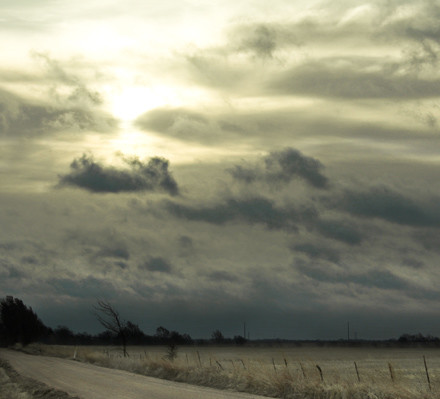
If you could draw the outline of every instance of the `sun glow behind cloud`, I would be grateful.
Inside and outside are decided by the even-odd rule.
[[[113,115],[124,122],[132,121],[142,113],[154,108],[168,104],[173,97],[169,90],[158,88],[151,88],[138,86],[124,87],[119,93],[115,94],[111,100],[111,110]]]

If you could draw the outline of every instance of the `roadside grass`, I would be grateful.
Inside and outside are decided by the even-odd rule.
[[[130,357],[125,358],[113,348],[60,346],[33,344],[23,349],[29,353],[69,358],[105,367],[119,369],[143,375],[192,384],[255,394],[270,397],[285,399],[427,399],[440,398],[440,391],[434,384],[429,387],[423,380],[422,375],[414,376],[395,369],[390,362],[388,369],[362,369],[362,379],[355,372],[355,367],[349,370],[340,362],[334,362],[331,369],[327,364],[322,368],[314,361],[295,362],[285,359],[276,363],[272,357],[272,362],[263,361],[258,359],[218,359],[214,356],[201,360],[198,352],[190,354],[181,354],[173,361],[167,360],[165,348],[162,354],[137,351],[130,353]]]

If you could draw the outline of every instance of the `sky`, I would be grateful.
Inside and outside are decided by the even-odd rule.
[[[434,0],[308,1],[299,0],[181,1],[92,0],[75,2],[64,0],[2,0],[0,4],[0,226],[0,296],[14,295],[33,308],[47,326],[66,325],[74,331],[102,332],[92,310],[98,299],[110,301],[125,319],[137,324],[149,335],[159,326],[207,339],[216,328],[231,337],[242,333],[245,321],[251,338],[345,339],[347,321],[358,338],[374,339],[397,338],[404,333],[440,336],[440,188],[438,180],[440,164],[440,4]]]

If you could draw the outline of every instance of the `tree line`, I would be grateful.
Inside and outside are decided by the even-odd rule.
[[[165,345],[172,348],[178,345],[228,344],[243,345],[248,341],[243,336],[237,335],[232,338],[226,338],[220,330],[213,331],[210,339],[194,339],[187,333],[182,334],[176,331],[171,331],[162,326],[157,327],[154,335],[145,334],[138,325],[130,321],[125,321],[111,304],[105,301],[99,301],[94,308],[96,318],[104,328],[103,332],[93,335],[86,332],[75,333],[66,326],[58,326],[54,329],[46,326],[32,309],[24,304],[22,300],[11,296],[7,296],[0,300],[0,346],[11,346],[19,342],[24,346],[34,342],[40,342],[50,344],[77,345],[121,345],[124,355],[126,355],[126,345]],[[429,335],[425,336],[420,334],[403,334],[397,339],[382,341],[391,344],[399,344],[403,345],[422,344],[440,345],[440,338]],[[275,340],[261,340],[252,342],[268,343],[281,342],[285,343],[292,342],[299,344],[307,341]],[[379,341],[349,341],[350,344],[375,344]],[[324,345],[327,341],[309,341]],[[327,343],[339,344],[340,340]]]
[[[0,300],[0,346],[9,346],[19,343],[24,346],[34,342],[40,342],[49,344],[76,345],[121,345],[125,354],[127,345],[161,345],[172,346],[178,345],[207,344],[211,343],[220,344],[242,344],[247,341],[241,336],[236,336],[232,339],[225,338],[219,330],[213,331],[211,339],[194,339],[187,333],[181,333],[159,326],[155,331],[154,335],[145,334],[138,325],[130,321],[126,321],[120,316],[118,311],[108,302],[100,300],[94,308],[94,312],[97,319],[104,328],[103,332],[93,335],[86,332],[78,333],[74,332],[66,326],[61,325],[53,329],[46,326],[32,309],[24,304],[22,300],[11,296],[6,297]]]

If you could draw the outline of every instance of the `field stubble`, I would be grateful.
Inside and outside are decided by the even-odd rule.
[[[214,347],[210,346],[194,347],[179,347],[176,358],[172,361],[166,359],[167,347],[128,347],[129,357],[124,358],[116,347],[88,346],[73,347],[64,346],[35,345],[28,349],[34,353],[73,358],[106,367],[115,368],[150,376],[223,389],[228,389],[285,399],[316,398],[350,398],[387,399],[440,398],[440,348],[358,348],[303,346],[257,347]],[[424,364],[425,355],[429,374],[430,384]]]

